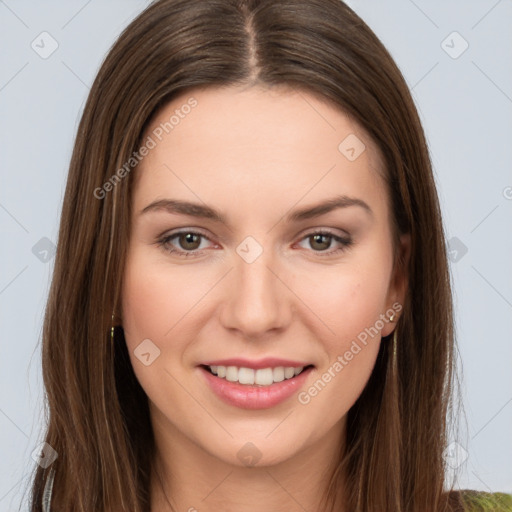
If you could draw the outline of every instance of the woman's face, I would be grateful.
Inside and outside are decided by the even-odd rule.
[[[145,135],[134,188],[131,235],[122,290],[122,322],[134,372],[148,396],[155,435],[188,442],[203,454],[234,465],[274,464],[304,453],[326,440],[337,441],[344,427],[346,414],[362,392],[373,369],[382,336],[390,334],[395,326],[387,318],[400,310],[406,284],[404,276],[394,270],[390,211],[377,147],[361,129],[338,110],[308,93],[279,89],[208,88],[181,95],[160,111]],[[407,258],[408,240],[404,237],[400,248]]]

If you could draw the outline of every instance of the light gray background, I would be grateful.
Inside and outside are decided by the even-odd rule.
[[[459,465],[458,487],[512,492],[512,224],[512,0],[436,0],[352,0],[348,3],[376,32],[396,60],[412,90],[426,131],[450,242],[460,356],[463,367],[463,395],[467,418],[467,431],[456,438],[455,465]],[[26,477],[34,463],[30,455],[40,441],[42,386],[40,366],[40,333],[53,262],[51,251],[46,256],[50,261],[44,262],[45,237],[55,243],[66,175],[79,116],[99,65],[118,34],[149,2],[141,0],[113,0],[31,1],[0,0],[0,120],[1,158],[0,218],[2,249],[0,256],[0,308],[1,332],[0,385],[0,511],[17,511],[28,482]],[[45,30],[59,43],[55,52],[44,60],[31,47],[33,40],[43,50],[40,35]],[[44,48],[48,50],[52,41],[45,39]],[[468,49],[458,56],[467,41]]]

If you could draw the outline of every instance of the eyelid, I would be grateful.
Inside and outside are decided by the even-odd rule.
[[[351,235],[346,231],[340,229],[336,230],[332,228],[315,227],[313,228],[308,228],[301,236],[301,241],[305,237],[315,234],[328,234],[334,236],[351,238]]]
[[[314,227],[308,229],[300,235],[297,235],[293,238],[296,238],[300,236],[300,240],[309,235],[322,233],[342,237],[351,238],[351,235],[347,231],[339,229],[339,232],[331,228]],[[210,237],[204,229],[195,227],[185,227],[183,228],[176,228],[176,230],[166,231],[157,237],[158,239],[167,238],[184,233],[192,233],[201,234],[205,238],[212,242]],[[219,239],[222,241],[222,237],[216,237]]]

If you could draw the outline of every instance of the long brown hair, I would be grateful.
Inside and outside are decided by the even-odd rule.
[[[50,468],[37,467],[33,478],[31,511],[40,512],[44,485],[51,469],[55,471],[51,508],[63,511],[110,511],[149,512],[151,467],[155,452],[146,396],[132,371],[122,330],[117,328],[113,344],[110,339],[111,315],[117,309],[130,230],[129,218],[135,168],[109,187],[104,186],[141,145],[143,135],[155,113],[178,94],[200,87],[239,85],[287,86],[323,97],[360,124],[378,145],[385,162],[385,176],[392,212],[394,234],[410,233],[409,288],[398,325],[397,374],[392,374],[392,343],[382,343],[375,368],[361,396],[348,413],[347,452],[338,454],[347,471],[346,510],[361,512],[428,512],[453,509],[443,488],[446,470],[443,458],[456,379],[451,290],[441,216],[425,136],[406,82],[390,55],[370,28],[341,0],[159,0],[150,5],[123,31],[104,61],[91,90],[78,129],[64,198],[53,279],[45,316],[42,341],[42,356],[48,423],[44,439],[59,455]],[[340,471],[333,474],[325,494],[333,504]]]

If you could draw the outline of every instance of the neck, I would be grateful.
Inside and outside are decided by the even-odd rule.
[[[218,512],[252,512],[285,510],[289,512],[326,512],[325,496],[330,479],[336,468],[344,434],[344,424],[336,424],[327,435],[285,460],[266,466],[253,466],[235,465],[210,454],[168,423],[153,422],[157,454],[151,479],[151,512]],[[333,511],[343,512],[343,493],[339,489]]]

